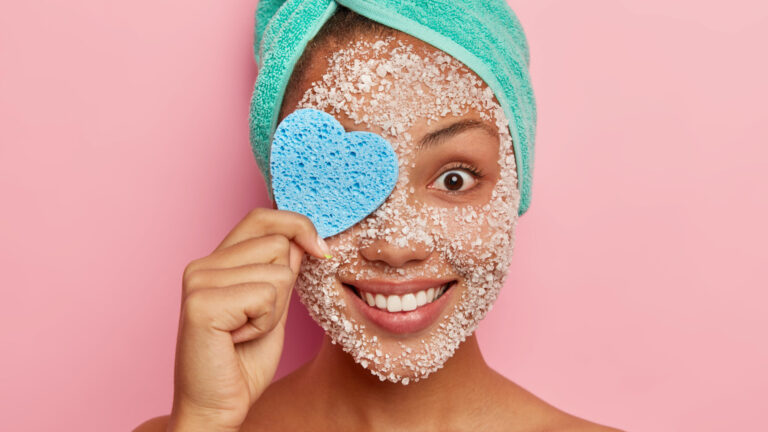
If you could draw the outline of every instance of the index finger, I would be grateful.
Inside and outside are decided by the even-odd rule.
[[[310,219],[302,214],[287,210],[260,208],[255,208],[248,213],[229,233],[214,251],[230,246],[250,238],[259,237],[270,234],[280,234],[295,242],[306,251],[320,258],[331,258],[331,252],[326,243],[319,236],[316,229]]]

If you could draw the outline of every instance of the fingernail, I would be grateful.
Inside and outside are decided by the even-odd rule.
[[[327,244],[322,238],[318,236],[317,238],[317,242],[326,259],[328,259],[332,258],[331,251],[328,245]]]

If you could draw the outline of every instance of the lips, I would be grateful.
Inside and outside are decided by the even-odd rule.
[[[410,293],[415,293],[421,290],[440,287],[456,280],[445,278],[440,279],[432,278],[427,279],[416,279],[404,281],[391,281],[379,279],[375,279],[354,281],[342,281],[342,283],[353,286],[358,289],[367,292],[376,293],[380,293],[384,295],[402,295]]]
[[[442,313],[450,298],[457,281],[446,279],[421,279],[401,282],[395,282],[376,280],[341,282],[348,294],[350,301],[362,315],[381,329],[394,334],[408,334],[418,332],[430,326]]]

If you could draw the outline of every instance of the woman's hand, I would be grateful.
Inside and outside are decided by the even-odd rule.
[[[275,373],[282,350],[287,311],[292,291],[305,251],[321,258],[330,252],[308,217],[291,211],[257,208],[240,221],[210,255],[190,262],[184,271],[181,310],[177,339],[173,409],[169,421],[169,430],[237,431],[254,403],[270,383]]]

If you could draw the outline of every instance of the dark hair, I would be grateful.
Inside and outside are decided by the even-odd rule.
[[[339,5],[336,11],[321,28],[314,38],[309,41],[301,56],[298,60],[292,72],[283,101],[284,102],[290,90],[300,84],[304,76],[307,65],[317,47],[324,46],[339,47],[344,43],[364,34],[379,38],[383,38],[389,35],[394,35],[397,31],[357,13],[343,6]]]

